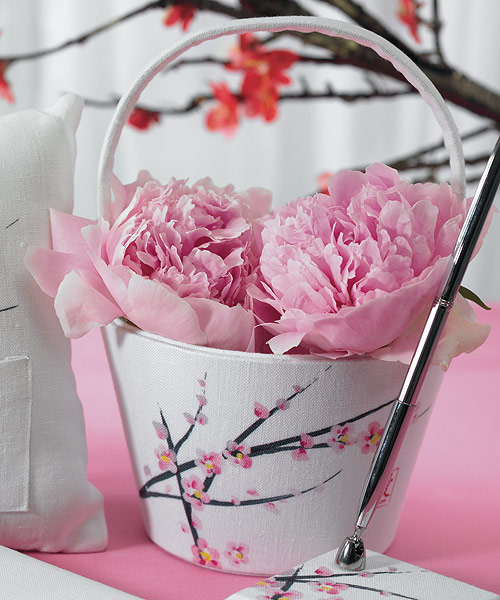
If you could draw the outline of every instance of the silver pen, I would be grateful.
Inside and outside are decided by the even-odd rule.
[[[441,333],[486,220],[500,182],[500,139],[499,139],[483,173],[471,206],[464,222],[438,293],[429,314],[420,339],[411,361],[399,395],[394,403],[363,488],[354,534],[346,539],[338,551],[336,558],[337,565],[348,570],[364,570],[366,562],[364,543],[361,537],[375,511],[378,502],[387,485],[396,460],[412,420],[419,393],[422,387]]]

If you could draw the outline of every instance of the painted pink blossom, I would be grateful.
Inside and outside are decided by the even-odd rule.
[[[208,422],[208,417],[203,413],[201,412],[197,414],[196,421],[201,425],[206,425]]]
[[[193,415],[189,413],[185,412],[184,411],[183,415],[186,420],[189,424],[194,425],[195,421],[195,419]]]
[[[265,419],[268,418],[270,413],[268,409],[260,403],[255,401],[254,406],[254,413],[257,417],[261,419]]]
[[[232,542],[228,542],[226,548],[225,555],[233,565],[238,566],[248,563],[249,561],[248,555],[249,551],[248,547],[244,544]]]
[[[197,448],[196,452],[199,457],[194,461],[197,465],[203,468],[205,476],[211,477],[213,474],[217,475],[221,473],[222,469],[222,457],[220,454],[213,452],[206,452]]]
[[[265,509],[274,514],[278,514],[279,511],[278,508],[275,503],[271,502],[268,502],[263,505]]]
[[[205,406],[207,402],[206,397],[203,395],[202,394],[198,394],[196,397],[200,405],[201,406]]]
[[[311,582],[310,585],[315,591],[329,595],[336,595],[340,592],[349,589],[349,585],[339,583],[335,583],[331,581],[321,581],[317,582]]]
[[[318,567],[315,571],[316,574],[321,576],[325,576],[327,577],[333,574],[333,571],[327,567],[321,566],[322,567]]]
[[[241,500],[236,497],[232,497],[231,500],[231,501],[235,506],[239,506],[241,504]]]
[[[161,445],[156,448],[155,452],[158,459],[158,465],[161,470],[167,472],[169,471],[173,473],[177,473],[176,455],[175,451],[171,450],[166,447]]]
[[[233,464],[238,465],[246,469],[252,467],[252,459],[247,455],[251,452],[251,448],[243,444],[239,445],[233,441],[229,441],[226,449],[223,453],[224,456],[230,460]]]
[[[356,443],[360,446],[362,454],[367,454],[375,452],[379,444],[383,431],[383,427],[379,422],[374,421],[369,424],[367,430],[360,433],[356,441]]]
[[[276,406],[281,410],[286,410],[289,408],[290,404],[288,400],[284,399],[280,399],[276,402]]]
[[[195,544],[191,548],[194,559],[194,563],[195,562],[201,565],[210,567],[215,568],[220,568],[220,556],[219,552],[215,549],[209,547],[207,542],[205,539],[199,538],[196,546]]]
[[[181,484],[184,491],[182,495],[185,501],[189,503],[197,510],[202,510],[206,503],[210,502],[210,498],[208,494],[203,491],[203,482],[199,477],[195,476],[181,479]]]
[[[78,337],[121,316],[125,317],[139,328],[176,340],[224,349],[253,351],[254,316],[248,305],[247,288],[256,281],[261,245],[261,226],[257,220],[269,211],[271,194],[259,188],[237,193],[233,186],[217,187],[208,177],[188,186],[186,180],[172,179],[164,186],[146,172],[141,172],[136,182],[125,186],[114,181],[114,201],[105,208],[105,217],[96,222],[51,210],[52,249],[31,248],[25,262],[43,291],[55,298],[55,309],[67,337]]]
[[[309,435],[305,433],[301,433],[300,447],[292,451],[291,455],[293,459],[299,461],[308,460],[307,449],[314,447],[314,439]]]
[[[426,312],[435,295],[465,216],[468,203],[459,202],[447,184],[411,184],[400,180],[397,171],[380,163],[367,168],[365,173],[354,171],[339,172],[328,180],[328,193],[301,198],[277,209],[274,215],[263,218],[261,267],[262,281],[249,289],[256,316],[271,336],[268,344],[272,352],[280,354],[288,352],[317,354],[333,358],[343,356],[369,354],[384,348],[384,359],[399,360],[400,353],[393,343],[403,338],[409,326],[422,312]],[[459,331],[453,323],[446,323],[451,338],[459,336],[468,348],[485,340],[484,332],[477,333],[476,323],[470,322],[466,330]],[[454,357],[463,350],[459,343],[450,351]],[[443,360],[438,354],[435,362]]]
[[[153,425],[155,429],[158,438],[162,439],[163,440],[167,440],[168,438],[168,431],[166,427],[161,423],[153,421]]]
[[[327,444],[332,447],[333,452],[340,452],[349,446],[355,443],[354,438],[354,425],[345,426],[333,426],[331,430],[329,438],[327,440]]]

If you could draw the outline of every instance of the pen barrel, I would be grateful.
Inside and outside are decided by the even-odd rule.
[[[436,299],[428,317],[425,328],[411,362],[398,398],[394,402],[391,412],[387,420],[384,431],[370,468],[370,475],[366,481],[362,492],[358,515],[357,527],[361,529],[366,528],[376,508],[377,503],[388,483],[408,429],[413,419],[418,401],[418,396],[429,368],[436,345],[452,304],[443,303],[441,299]]]

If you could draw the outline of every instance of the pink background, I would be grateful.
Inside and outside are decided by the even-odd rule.
[[[392,556],[500,594],[500,304],[489,313],[480,312],[479,319],[494,326],[485,345],[473,354],[456,358],[445,377],[413,475],[396,538],[388,552]],[[79,392],[85,412],[89,450],[88,474],[90,480],[103,492],[110,537],[108,549],[104,553],[72,555],[30,554],[35,557],[148,600],[222,600],[232,593],[253,583],[255,578],[210,571],[175,558],[150,542],[142,527],[139,505],[107,361],[99,332],[95,331],[73,344],[73,362]]]

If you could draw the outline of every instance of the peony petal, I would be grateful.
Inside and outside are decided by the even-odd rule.
[[[100,327],[109,323],[122,314],[119,307],[99,292],[96,288],[92,277],[86,278],[82,272],[74,270],[65,276],[59,287],[54,304],[55,309],[66,337],[73,338],[81,337],[96,327]]]
[[[92,264],[89,258],[86,254],[81,255],[65,253],[42,248],[28,247],[24,260],[26,266],[41,289],[51,297],[55,298],[60,284],[68,273],[75,269],[88,270],[92,269]]]
[[[206,333],[208,346],[222,349],[254,352],[253,332],[255,323],[254,314],[240,306],[229,307],[213,300],[201,298],[185,298],[197,315],[201,329]]]
[[[158,282],[146,279],[134,273],[131,278],[128,285],[128,300],[131,307],[125,316],[140,328],[166,337],[170,339],[193,344],[207,345],[207,336],[201,328],[196,313],[186,300],[180,298],[165,285]]]
[[[268,344],[274,354],[283,354],[294,348],[298,347],[301,343],[305,335],[305,332],[293,332],[289,333],[284,333],[277,335],[270,340]]]
[[[95,224],[95,221],[79,217],[63,212],[54,209],[50,209],[50,223],[53,249],[61,252],[79,254],[86,254],[87,248],[81,234],[82,227]]]

